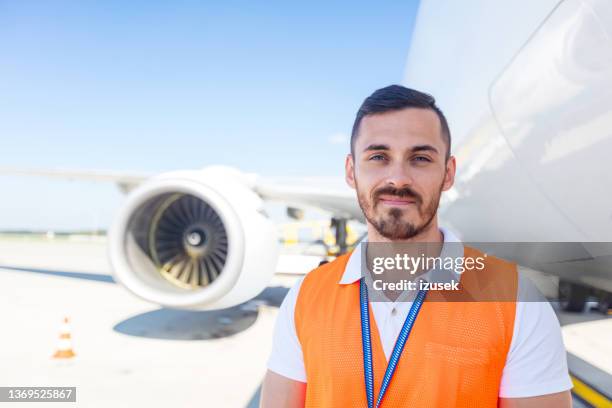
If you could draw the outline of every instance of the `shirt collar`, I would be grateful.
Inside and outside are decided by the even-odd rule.
[[[338,284],[351,284],[361,279],[362,275],[361,265],[362,259],[362,243],[369,241],[367,236],[356,244],[355,248],[350,255],[346,265],[345,270]],[[463,255],[463,245],[447,245],[447,243],[461,243],[458,237],[451,231],[443,227],[438,228],[442,233],[444,238],[444,242],[440,257],[455,257]],[[453,270],[451,271],[433,269],[419,276],[420,278],[430,282],[450,282],[460,279],[460,275]],[[461,251],[460,255],[455,253]]]

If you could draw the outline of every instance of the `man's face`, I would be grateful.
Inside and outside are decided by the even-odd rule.
[[[359,204],[368,222],[384,237],[391,240],[409,239],[419,234],[429,226],[436,215],[441,193],[451,187],[454,181],[455,165],[455,157],[445,160],[447,148],[442,136],[440,122],[436,113],[427,109],[408,108],[400,110],[366,116],[362,119],[354,148],[354,153],[347,156],[346,165],[346,182],[357,191]]]

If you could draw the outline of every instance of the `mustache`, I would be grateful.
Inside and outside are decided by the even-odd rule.
[[[374,201],[377,201],[381,195],[388,195],[395,196],[399,198],[404,198],[408,197],[413,198],[420,204],[422,200],[421,196],[412,189],[410,187],[396,188],[389,186],[387,187],[383,187],[379,189],[374,192],[373,197]]]

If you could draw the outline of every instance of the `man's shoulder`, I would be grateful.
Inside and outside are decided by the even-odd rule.
[[[499,269],[516,272],[517,267],[516,263],[496,256],[488,253],[477,248],[470,246],[464,245],[464,257],[469,258],[482,260],[482,264],[485,265],[485,268],[492,268]]]
[[[339,256],[333,260],[322,264],[305,275],[300,286],[295,305],[295,322],[298,335],[304,328],[307,322],[313,322],[324,321],[329,313],[334,307],[338,294],[345,291],[349,285],[339,284],[351,253],[347,253]]]
[[[338,286],[342,277],[351,254],[351,252],[349,252],[339,256],[332,260],[327,262],[323,262],[316,268],[306,274],[302,282],[300,290],[300,295],[304,293],[321,293]]]
[[[317,282],[330,281],[337,277],[336,283],[338,283],[344,272],[349,259],[352,252],[348,252],[341,255],[330,261],[322,261],[318,267],[308,272],[303,281]]]
[[[465,246],[464,259],[464,270],[461,275],[461,285],[466,290],[462,293],[468,294],[473,297],[475,301],[483,301],[514,302],[517,300],[518,286],[518,268],[516,263],[492,255],[473,247]]]

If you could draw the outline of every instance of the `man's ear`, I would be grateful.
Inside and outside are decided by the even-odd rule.
[[[354,167],[354,163],[353,159],[352,154],[348,153],[346,157],[345,164],[345,180],[350,187],[354,189],[355,189]]]
[[[455,175],[456,169],[456,160],[454,156],[450,156],[446,164],[446,168],[443,186],[442,190],[445,191],[449,190],[454,184]]]

